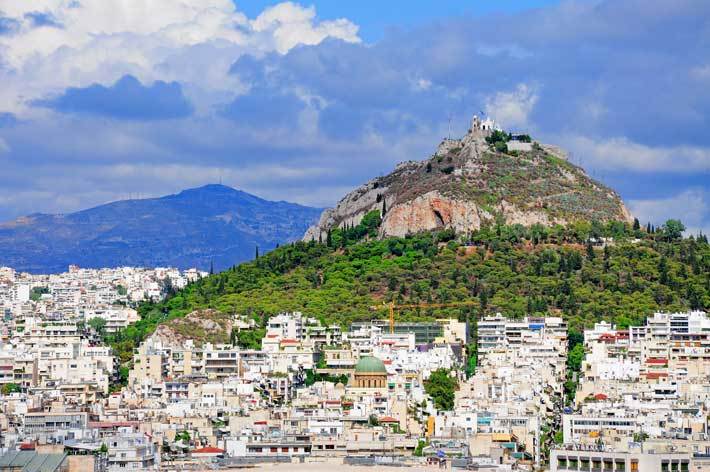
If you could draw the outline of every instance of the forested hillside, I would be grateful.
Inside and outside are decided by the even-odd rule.
[[[263,324],[269,316],[282,311],[301,311],[329,323],[348,325],[351,321],[385,317],[385,311],[373,312],[369,307],[390,300],[403,303],[477,300],[478,307],[467,308],[474,317],[499,311],[510,317],[549,313],[565,316],[576,331],[603,318],[624,326],[641,323],[645,316],[657,310],[710,309],[710,249],[706,237],[683,238],[680,222],[670,220],[663,228],[641,228],[623,223],[580,223],[567,227],[490,226],[469,235],[459,237],[448,231],[381,240],[371,239],[381,221],[377,212],[372,212],[356,227],[331,232],[323,243],[299,242],[282,247],[258,258],[192,284],[161,303],[143,305],[140,310],[143,319],[112,340],[123,361],[130,359],[131,349],[160,323],[202,308],[213,308],[223,312],[252,316]],[[445,316],[466,317],[464,309],[402,311],[397,317],[410,320]],[[615,238],[604,248],[597,242],[603,237]]]

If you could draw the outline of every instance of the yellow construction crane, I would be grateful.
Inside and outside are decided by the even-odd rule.
[[[471,306],[478,305],[479,301],[469,301],[467,302],[435,303],[429,303],[407,304],[398,305],[393,302],[385,303],[378,306],[371,306],[371,310],[376,310],[388,308],[389,312],[389,319],[390,333],[393,334],[395,322],[394,314],[395,310],[414,308],[443,308],[463,306]]]

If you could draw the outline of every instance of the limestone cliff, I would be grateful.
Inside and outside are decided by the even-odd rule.
[[[388,175],[376,178],[357,188],[347,195],[334,208],[323,211],[318,223],[306,231],[305,240],[324,238],[329,228],[357,224],[366,213],[372,210],[385,210],[379,236],[400,236],[427,230],[450,228],[463,232],[477,229],[486,222],[499,218],[510,224],[532,225],[538,223],[545,225],[564,224],[579,220],[632,220],[631,215],[616,192],[589,177],[583,169],[566,161],[566,152],[555,146],[510,142],[507,150],[501,146],[498,150],[484,139],[491,133],[490,129],[480,129],[474,121],[469,133],[461,139],[445,139],[432,157],[423,161],[410,161],[400,164]]]

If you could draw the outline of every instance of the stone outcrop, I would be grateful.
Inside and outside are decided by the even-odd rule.
[[[387,212],[381,227],[381,234],[389,236],[404,236],[409,233],[446,228],[452,228],[458,232],[464,232],[481,226],[482,220],[490,220],[492,216],[473,202],[459,200],[447,197],[436,191],[431,191],[408,202],[396,205]]]
[[[170,346],[182,346],[185,341],[189,339],[199,346],[205,342],[220,343],[228,343],[234,326],[230,316],[211,309],[193,311],[183,318],[178,318],[159,325],[150,337],[155,340],[160,340],[163,345]]]
[[[357,225],[365,214],[377,209],[384,215],[379,236],[403,236],[423,231],[451,228],[461,233],[479,229],[483,224],[501,219],[509,224],[534,225],[566,224],[578,220],[615,220],[632,221],[632,216],[616,193],[588,176],[583,169],[566,160],[567,152],[555,146],[534,143],[529,151],[498,152],[485,139],[492,131],[474,119],[470,132],[460,139],[444,139],[430,158],[423,161],[409,161],[398,165],[392,173],[372,180],[350,192],[334,207],[323,212],[318,223],[306,231],[304,240],[325,240],[329,229]]]

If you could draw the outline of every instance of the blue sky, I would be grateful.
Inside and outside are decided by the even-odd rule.
[[[442,1],[420,0],[389,0],[385,1],[369,0],[353,1],[331,0],[304,2],[303,5],[315,7],[320,19],[328,19],[347,18],[358,25],[360,36],[365,42],[372,43],[378,41],[391,29],[406,29],[431,22],[444,20],[455,17],[483,16],[487,14],[503,14],[517,12],[559,3],[551,0],[474,0],[462,1],[446,0]],[[267,0],[235,1],[235,6],[254,18],[265,9],[280,2]]]
[[[529,132],[538,140],[563,146],[593,176],[617,189],[640,221],[659,224],[671,217],[681,218],[692,231],[710,230],[710,3],[703,0],[606,0],[446,2],[396,1],[236,2],[229,0],[84,1],[43,0],[41,9],[31,2],[0,1],[0,221],[35,212],[67,212],[130,196],[156,196],[219,181],[264,197],[321,206],[332,205],[350,189],[393,168],[400,161],[426,158],[446,133],[450,117],[455,135],[463,133],[473,113],[484,110],[508,129]]]

